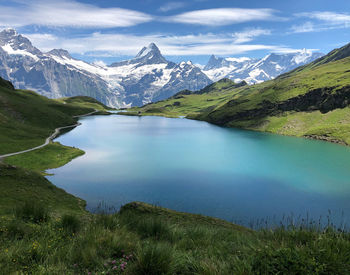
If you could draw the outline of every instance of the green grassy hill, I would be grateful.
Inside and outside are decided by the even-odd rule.
[[[20,90],[15,90],[11,83],[0,79],[0,154],[4,154],[24,150],[42,144],[48,136],[52,133],[55,128],[74,124],[78,121],[74,116],[94,111],[94,106],[89,103],[85,105],[72,103],[64,103],[41,96],[32,91]]]
[[[130,110],[129,114],[147,115],[184,116],[195,119],[203,120],[220,125],[289,135],[309,137],[346,144],[350,144],[350,111],[349,107],[350,99],[350,44],[335,50],[327,55],[307,65],[300,67],[273,80],[256,85],[236,87],[225,79],[198,92],[181,92],[170,99]]]
[[[70,125],[76,124],[78,119],[73,116],[85,114],[97,109],[105,111],[103,104],[86,97],[69,99],[64,99],[68,102],[49,99],[31,91],[21,90],[15,90],[11,83],[0,78],[0,155],[25,150],[43,144],[48,136],[52,134],[55,128]],[[30,152],[6,158],[0,165],[0,214],[9,214],[15,205],[20,204],[27,200],[36,200],[41,201],[57,212],[68,211],[79,212],[83,211],[85,213],[82,200],[70,195],[54,186],[41,175],[47,169],[58,167],[85,153],[79,149],[62,145],[56,142],[52,142],[43,148]]]
[[[112,110],[114,109],[107,106],[95,99],[90,97],[84,96],[73,96],[75,97],[61,98],[56,100],[59,102],[79,107],[95,109],[101,111]]]

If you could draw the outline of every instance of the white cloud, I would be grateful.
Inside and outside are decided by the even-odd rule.
[[[58,1],[50,0],[15,0],[7,2],[0,0],[0,26],[20,27],[24,26],[33,25],[55,27],[96,28],[108,28],[133,26],[139,24],[151,21],[159,21],[200,25],[215,26],[220,26],[253,21],[260,21],[283,20],[282,18],[276,16],[277,11],[272,9],[254,9],[232,8],[222,8],[191,11],[172,16],[157,17],[138,11],[113,7],[103,8],[96,5],[82,3],[75,0],[62,0]],[[186,5],[186,2],[168,2],[158,9],[164,12],[181,8]],[[17,5],[12,5],[14,1]]]
[[[159,11],[163,12],[167,12],[169,11],[178,9],[184,7],[186,4],[183,2],[169,2],[163,5],[159,8]]]
[[[56,27],[73,27],[88,28],[99,27],[103,28],[122,27],[127,27],[150,21],[154,18],[151,16],[141,12],[126,9],[116,8],[101,8],[97,6],[88,4],[80,3],[73,0],[62,0],[58,1],[48,0],[30,0],[26,1],[18,1],[19,5],[15,6],[11,6],[0,4],[0,25],[5,26],[17,27],[31,25],[36,25]]]
[[[240,43],[238,44],[249,42],[253,40],[255,38],[259,36],[266,35],[270,35],[272,30],[256,28],[258,29],[253,29],[247,30],[243,32],[237,32],[233,35],[235,39],[235,43]]]
[[[350,26],[350,14],[346,13],[340,13],[325,11],[327,12],[309,12],[296,14],[296,16],[303,17],[308,17],[308,18],[320,20],[326,22],[337,25],[339,24],[343,25],[344,24]]]
[[[275,16],[276,11],[272,9],[253,9],[231,8],[219,8],[217,9],[210,9],[193,11],[187,12],[177,15],[163,18],[164,21],[188,24],[204,25],[209,26],[220,26],[240,23],[252,21],[260,21],[283,20]]]
[[[301,25],[293,25],[291,28],[292,33],[301,33],[312,32],[316,31],[314,23],[310,22],[307,22]]]
[[[24,35],[29,37],[33,42],[33,44],[42,50],[48,51],[54,48],[60,48],[67,49],[70,53],[83,54],[97,57],[130,56],[136,55],[139,50],[144,46],[152,42],[156,43],[164,55],[183,56],[193,56],[214,54],[224,56],[247,53],[247,52],[259,50],[267,50],[277,52],[292,52],[297,50],[278,45],[248,44],[242,43],[251,41],[256,37],[262,35],[269,35],[271,31],[262,29],[252,29],[230,34],[221,34],[217,35],[212,33],[193,35],[176,36],[159,34],[140,36],[128,34],[103,34],[97,32],[84,37],[74,38],[54,37],[49,34],[50,40],[41,39],[46,35],[34,35],[30,34]]]
[[[303,24],[299,25],[295,25],[291,27],[291,33],[297,33],[316,32],[329,30],[343,28],[350,28],[350,14],[346,13],[337,13],[327,11],[329,12],[313,12],[299,13],[294,15],[297,17],[304,17],[315,20],[314,22],[309,21]]]

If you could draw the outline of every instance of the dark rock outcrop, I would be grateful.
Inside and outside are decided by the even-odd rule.
[[[350,105],[350,86],[346,86],[341,88],[333,87],[325,87],[312,90],[305,94],[294,97],[282,102],[276,102],[276,103],[265,100],[260,103],[261,108],[256,108],[239,112],[214,119],[214,113],[208,114],[208,120],[218,124],[223,125],[231,121],[235,121],[257,119],[280,114],[284,112],[292,111],[301,112],[305,112],[318,110],[323,113],[326,113],[338,108],[344,108]],[[242,102],[232,100],[227,103],[225,107],[228,108],[233,108],[244,102]]]

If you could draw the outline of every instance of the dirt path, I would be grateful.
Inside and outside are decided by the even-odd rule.
[[[0,161],[5,158],[8,157],[24,153],[36,150],[44,147],[50,143],[60,132],[61,130],[69,128],[73,128],[78,126],[82,124],[81,123],[77,123],[77,124],[61,127],[55,129],[54,133],[47,138],[46,137],[45,143],[36,147],[31,148],[26,150],[21,151],[7,154],[3,155],[0,155]],[[91,115],[99,111],[97,110],[94,111],[86,114],[76,116],[72,116],[75,118],[79,117],[83,117]]]

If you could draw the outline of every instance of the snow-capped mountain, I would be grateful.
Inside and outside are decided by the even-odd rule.
[[[151,43],[148,47],[144,47],[133,59],[115,63],[109,66],[100,66],[75,59],[65,50],[55,49],[45,53],[34,47],[30,41],[11,28],[0,32],[0,76],[13,82],[16,88],[31,89],[51,98],[81,95],[91,96],[108,105],[114,107],[137,106],[156,100],[164,99],[184,89],[200,89],[211,83],[210,79],[198,68],[189,62],[177,64],[168,61],[163,57],[155,44]]]
[[[119,92],[110,88],[108,84],[96,74],[91,73],[86,68],[91,66],[84,62],[73,59],[66,50],[55,50],[45,53],[34,47],[28,39],[18,34],[14,29],[6,29],[0,33],[0,76],[11,81],[16,88],[25,89],[31,89],[51,98],[55,98],[78,95],[84,95],[93,97],[111,106],[118,106],[123,105]],[[70,62],[59,62],[65,60]]]
[[[124,98],[125,102],[131,102],[135,105],[142,105],[153,101],[165,99],[184,89],[196,90],[204,87],[212,82],[201,70],[189,61],[178,64],[168,61],[162,56],[160,50],[153,42],[148,47],[144,47],[133,59],[112,64],[106,68],[108,72],[108,77],[101,75],[107,81],[118,83],[122,86]]]
[[[305,49],[297,53],[279,54],[272,53],[261,59],[252,59],[247,57],[237,58],[223,58],[212,55],[209,60],[203,71],[211,80],[216,81],[224,78],[228,78],[233,80],[237,83],[244,80],[249,84],[254,84],[273,79],[279,75],[292,70],[297,67],[311,62],[318,58],[322,57],[323,53],[314,53]]]

